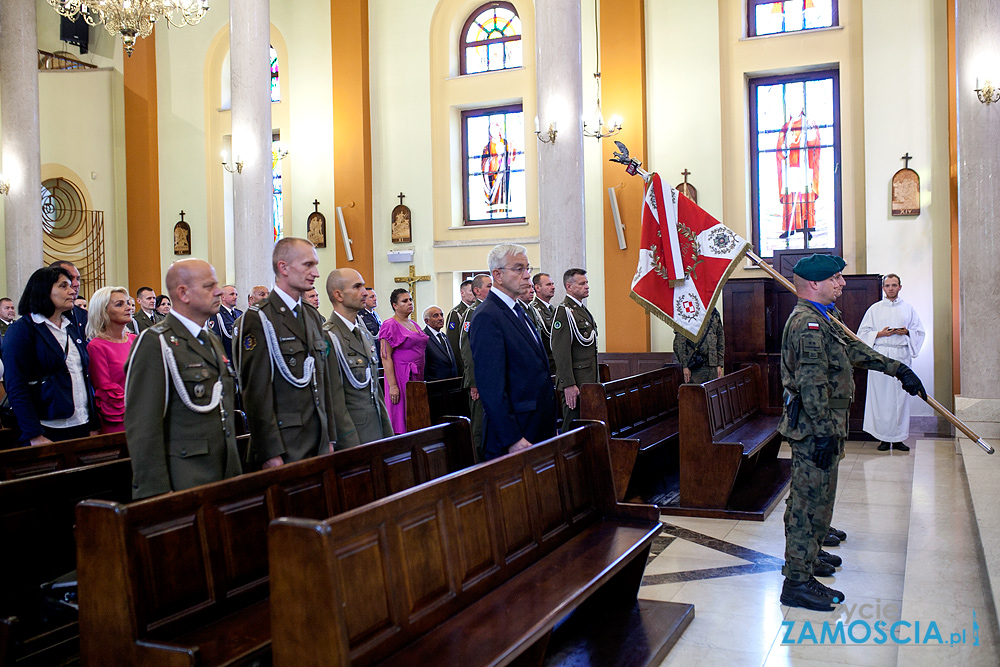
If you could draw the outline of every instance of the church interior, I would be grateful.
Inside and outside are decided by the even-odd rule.
[[[126,55],[121,38],[98,25],[71,36],[48,0],[2,0],[0,16],[0,215],[0,295],[16,299],[31,271],[58,258],[72,258],[82,271],[82,297],[105,285],[152,286],[159,295],[170,262],[189,256],[209,261],[223,284],[236,284],[241,309],[252,286],[271,283],[270,248],[283,235],[307,238],[316,245],[322,277],[336,267],[356,268],[379,293],[382,317],[392,316],[388,294],[411,278],[417,316],[432,303],[448,312],[460,299],[460,282],[486,269],[487,252],[499,242],[524,245],[531,265],[555,278],[572,266],[587,269],[600,353],[669,353],[676,333],[629,297],[641,243],[644,182],[611,160],[619,142],[671,187],[693,186],[698,205],[745,239],[765,261],[827,251],[846,260],[845,276],[900,276],[901,295],[920,315],[927,337],[912,367],[930,394],[988,441],[1000,438],[1000,299],[996,268],[1000,110],[990,82],[1000,78],[1000,8],[994,0],[514,0],[217,0],[196,24],[177,27],[161,22]],[[996,509],[1000,457],[990,457],[920,399],[911,399],[911,452],[879,452],[874,441],[851,437],[842,463],[833,522],[849,536],[836,551],[846,562],[834,579],[849,599],[834,615],[779,606],[784,545],[783,502],[761,520],[663,516],[638,597],[694,604],[694,618],[665,658],[663,665],[1000,665],[1000,523]],[[802,635],[804,624],[859,620],[937,624],[946,641],[881,642],[859,634],[836,646]],[[747,329],[727,328],[727,373],[765,350],[751,347],[752,323],[772,317],[769,304],[746,314]],[[752,261],[743,258],[730,278],[748,284],[771,278]],[[729,291],[715,303],[724,318],[746,304]],[[329,299],[320,289],[321,313],[330,313]]]

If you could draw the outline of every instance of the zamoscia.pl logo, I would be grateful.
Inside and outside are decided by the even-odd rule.
[[[846,620],[816,622],[808,620],[786,620],[782,622],[783,631],[781,643],[785,645],[838,645],[872,643],[878,645],[889,643],[900,645],[980,645],[979,626],[973,609],[971,630],[967,628],[960,628],[955,631],[943,632],[936,621],[910,621],[899,618],[899,607],[890,603],[884,607],[880,604],[847,605],[841,604],[839,610],[846,614]]]

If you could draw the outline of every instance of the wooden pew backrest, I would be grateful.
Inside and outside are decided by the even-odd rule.
[[[406,386],[406,424],[409,429],[425,428],[437,423],[441,423],[446,416],[470,416],[469,391],[462,387],[462,377],[427,382],[419,381],[409,381]]]
[[[0,480],[9,480],[110,461],[127,458],[128,454],[124,432],[115,433],[63,441],[45,445],[18,448],[0,451]]]
[[[677,398],[681,377],[679,367],[671,366],[601,384],[584,384],[581,389],[581,418],[605,421],[608,425],[612,438],[626,438],[676,413],[678,407]]]

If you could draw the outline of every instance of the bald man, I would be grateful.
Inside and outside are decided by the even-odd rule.
[[[133,345],[126,367],[125,401],[126,407],[124,420],[133,474],[133,498],[138,499],[209,483],[242,474],[235,440],[234,407],[235,385],[221,341],[206,330],[205,323],[218,312],[222,293],[213,267],[201,259],[185,259],[172,263],[166,275],[166,284],[173,308],[165,319],[145,329]]]
[[[337,448],[345,448],[392,436],[393,432],[384,400],[382,385],[378,380],[378,360],[375,340],[357,316],[366,304],[366,291],[364,279],[356,270],[344,268],[331,271],[326,282],[327,294],[333,305],[333,312],[323,327],[332,345],[329,361],[329,374],[334,402],[334,415],[338,436]]]
[[[330,345],[322,331],[323,317],[303,297],[319,276],[317,254],[313,245],[304,239],[287,237],[276,242],[271,256],[276,285],[268,296],[255,304],[236,322],[233,335],[236,369],[240,380],[241,396],[251,435],[250,450],[252,459],[269,468],[333,451],[337,435],[327,370]]]
[[[207,328],[219,337],[230,360],[232,359],[232,335],[235,322],[244,312],[237,308],[238,293],[235,285],[224,285],[222,289],[221,305],[217,314],[207,322]]]
[[[253,287],[248,295],[248,306],[253,306],[269,296],[269,291],[267,287],[262,285],[258,285]]]

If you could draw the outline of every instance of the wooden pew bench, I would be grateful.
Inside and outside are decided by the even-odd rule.
[[[80,611],[81,657],[84,665],[105,665],[111,655],[116,665],[231,665],[269,659],[271,638],[268,590],[267,528],[270,520],[283,516],[325,519],[473,464],[471,433],[467,419],[455,419],[449,423],[228,480],[128,504],[99,501],[81,502],[77,509],[77,540]]]
[[[790,480],[790,460],[777,458],[782,438],[776,430],[781,413],[767,407],[767,398],[762,390],[759,366],[754,365],[700,385],[683,385],[680,390],[680,507],[685,515],[764,520],[781,497]]]
[[[281,518],[271,524],[269,539],[273,657],[275,666],[418,665],[460,665],[543,664],[602,664],[633,665],[657,664],[693,617],[693,606],[635,599],[651,544],[661,528],[655,506],[618,504],[613,491],[606,426],[590,422],[561,436],[325,521]]]
[[[421,381],[409,381],[406,385],[406,424],[409,429],[425,428],[443,421],[446,416],[461,416],[470,417],[469,390],[462,388],[462,377],[425,382]]]
[[[30,447],[20,447],[0,452],[0,480],[8,480],[110,461],[127,458],[128,454],[124,432],[108,434],[63,441],[50,444]]]
[[[73,529],[76,503],[83,499],[98,498],[126,503],[131,497],[131,469],[129,460],[123,459],[94,465],[74,468],[0,483],[0,532],[4,545],[0,552],[0,664],[57,664],[76,653],[78,632],[75,613],[68,609],[56,610],[45,608],[40,591],[41,585],[74,570],[76,563]],[[6,645],[2,639],[4,633],[9,636]],[[5,654],[10,663],[3,662]]]
[[[679,433],[678,388],[682,381],[680,367],[671,366],[600,384],[584,384],[581,388],[581,418],[604,421],[608,426],[612,440],[612,459],[620,498],[643,499],[650,496],[664,471],[675,467]]]

